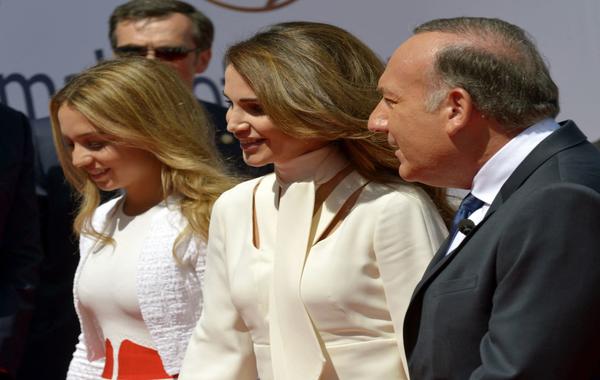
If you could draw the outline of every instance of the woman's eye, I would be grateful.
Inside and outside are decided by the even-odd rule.
[[[264,115],[264,111],[261,105],[259,104],[248,104],[246,107],[247,112],[253,115]]]
[[[86,143],[87,148],[91,150],[99,150],[105,147],[107,143],[104,141],[92,141]]]

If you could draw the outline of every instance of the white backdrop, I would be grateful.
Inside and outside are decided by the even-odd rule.
[[[385,60],[401,42],[409,36],[413,27],[431,18],[466,15],[473,16],[499,17],[521,26],[531,33],[549,63],[554,78],[561,90],[561,113],[558,119],[573,118],[593,141],[600,138],[600,123],[596,121],[600,102],[597,92],[600,87],[600,1],[594,0],[436,0],[403,1],[398,0],[188,0],[212,18],[217,29],[211,65],[203,77],[207,83],[196,86],[196,95],[208,101],[221,102],[222,80],[221,56],[225,48],[234,41],[247,37],[264,25],[287,20],[310,20],[331,23],[351,31],[374,49]],[[98,56],[111,56],[107,33],[107,19],[113,8],[125,0],[0,0],[0,100],[27,113],[32,118],[46,117],[49,94],[64,85],[65,77],[95,63]],[[269,11],[245,12],[230,9],[214,4],[219,2],[248,7],[265,7],[269,4],[282,7]]]

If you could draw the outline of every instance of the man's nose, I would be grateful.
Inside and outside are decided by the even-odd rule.
[[[378,105],[371,114],[368,121],[368,129],[374,132],[388,132],[388,119],[387,115],[380,111]]]

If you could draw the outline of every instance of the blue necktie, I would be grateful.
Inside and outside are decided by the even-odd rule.
[[[468,218],[472,213],[483,206],[484,202],[476,197],[469,193],[463,200],[460,205],[454,217],[450,231],[449,238],[450,245],[454,239],[458,230],[459,223],[463,220]]]

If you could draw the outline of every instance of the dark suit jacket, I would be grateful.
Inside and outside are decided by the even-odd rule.
[[[21,353],[26,330],[31,314],[33,303],[33,292],[38,282],[38,265],[42,257],[40,241],[38,213],[34,182],[34,158],[30,125],[25,115],[0,104],[0,315],[0,368],[5,368],[14,373]]]
[[[242,177],[252,178],[264,175],[273,171],[272,165],[268,165],[260,168],[254,168],[247,165],[243,160],[242,153],[239,142],[232,134],[227,131],[226,114],[226,108],[220,106],[212,103],[201,101],[200,102],[211,117],[215,127],[215,143],[218,151],[227,166],[233,173]]]
[[[79,259],[77,239],[73,232],[73,219],[77,208],[74,195],[74,191],[65,179],[54,148],[49,117],[32,121],[35,160],[36,188],[41,217],[41,233],[44,252],[44,259],[40,267],[40,285],[36,296],[35,307],[21,367],[18,374],[18,380],[38,379],[42,378],[50,380],[65,378],[67,370],[79,332],[79,323],[74,309],[72,292],[73,276]]]
[[[432,261],[414,292],[404,323],[404,336],[411,378],[415,380],[440,379],[590,379],[600,375],[600,152],[589,143],[573,122],[568,121],[536,147],[506,181],[483,220],[456,250],[444,257],[448,241],[443,245]]]

